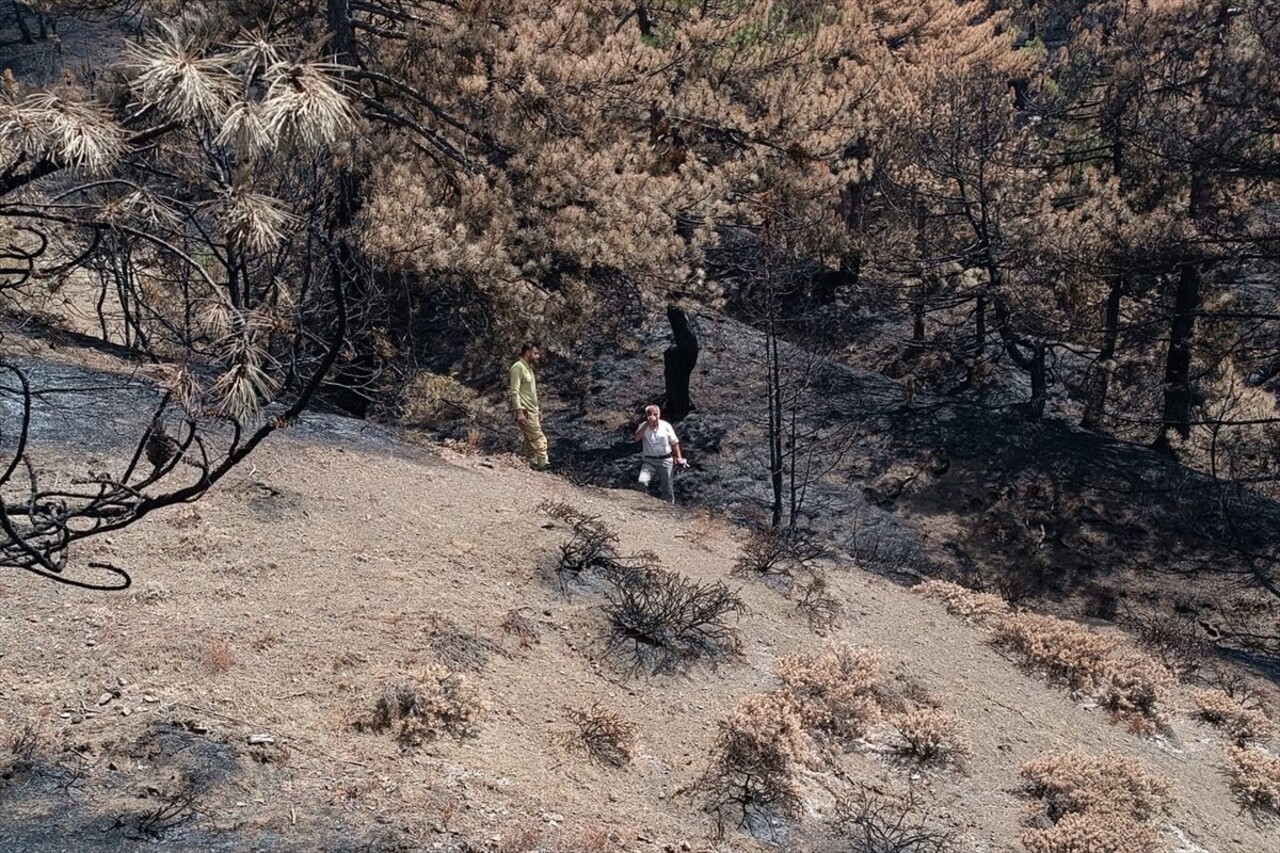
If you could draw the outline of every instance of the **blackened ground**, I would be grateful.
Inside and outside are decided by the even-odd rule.
[[[1012,600],[1076,616],[1115,621],[1152,615],[1180,619],[1194,632],[1202,622],[1236,639],[1218,642],[1222,650],[1270,670],[1280,649],[1248,637],[1269,632],[1278,602],[1249,582],[1256,570],[1277,577],[1276,563],[1257,556],[1280,553],[1280,509],[1275,502],[1203,476],[1141,446],[1100,436],[1058,419],[1028,420],[1017,403],[983,405],[972,398],[912,395],[896,380],[784,346],[782,361],[793,371],[783,393],[795,395],[798,417],[794,429],[800,503],[796,524],[820,540],[840,559],[903,581],[938,575],[999,592]],[[764,339],[760,333],[712,311],[691,311],[701,350],[691,387],[695,411],[675,424],[691,467],[676,478],[677,502],[693,511],[700,508],[752,526],[769,523],[771,496],[767,447]],[[632,436],[645,405],[662,394],[662,354],[672,338],[663,312],[655,311],[634,337],[586,357],[549,358],[541,386],[548,405],[544,418],[558,472],[578,482],[616,488],[635,488],[640,456]],[[498,425],[497,442],[511,442],[504,424]]]

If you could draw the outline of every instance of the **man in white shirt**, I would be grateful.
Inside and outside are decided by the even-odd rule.
[[[660,419],[661,412],[657,405],[648,405],[645,410],[646,419],[635,432],[635,440],[642,443],[643,457],[639,481],[646,489],[656,473],[664,497],[674,504],[673,472],[675,467],[687,467],[687,463],[682,454],[678,438],[671,424]]]

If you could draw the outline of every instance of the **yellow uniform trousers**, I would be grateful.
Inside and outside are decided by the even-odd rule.
[[[548,451],[548,441],[541,428],[539,413],[526,411],[524,423],[519,425],[523,442],[523,448],[525,456],[531,466],[538,468],[543,468],[549,466]]]

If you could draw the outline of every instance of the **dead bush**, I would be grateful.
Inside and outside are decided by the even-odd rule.
[[[813,537],[801,531],[793,529],[783,530],[761,529],[752,532],[743,546],[742,553],[730,572],[735,576],[771,578],[787,580],[812,570],[824,554],[824,550]]]
[[[453,621],[438,613],[431,613],[426,616],[423,630],[428,636],[428,644],[433,654],[439,662],[449,669],[479,673],[487,667],[491,655],[507,656],[505,650],[497,643],[487,638],[461,630]]]
[[[582,748],[590,759],[614,767],[620,768],[630,764],[634,757],[636,746],[635,725],[597,703],[588,709],[567,709],[568,715],[576,730],[563,738],[562,743],[569,749]]]
[[[559,546],[559,555],[556,566],[556,572],[561,584],[565,585],[578,579],[585,573],[595,569],[608,570],[618,558],[616,533],[611,530],[596,516],[588,515],[563,502],[546,501],[539,505],[539,510],[566,523],[570,529],[570,539]]]
[[[1113,755],[1091,756],[1078,751],[1044,757],[1022,765],[1021,775],[1026,779],[1030,795],[1041,801],[1036,811],[1036,819],[1049,822],[1050,826],[1031,829],[1022,836],[1022,844],[1033,853],[1081,853],[1104,850],[1113,853],[1146,853],[1159,847],[1160,834],[1152,824],[1153,819],[1165,807],[1168,785],[1130,759]]]
[[[944,853],[951,848],[952,839],[949,833],[931,828],[919,813],[917,799],[913,790],[899,797],[885,795],[863,784],[854,793],[837,801],[833,823],[840,836],[840,845],[837,849],[844,853]]]
[[[1229,771],[1233,792],[1246,807],[1275,814],[1280,814],[1280,758],[1259,748],[1228,744],[1227,749],[1233,764]]]
[[[1128,652],[1107,660],[1098,695],[1100,704],[1118,718],[1127,722],[1132,730],[1141,734],[1151,734],[1161,721],[1159,706],[1166,701],[1168,692],[1174,681],[1172,675],[1161,662],[1142,653]]]
[[[385,687],[376,702],[372,714],[356,720],[356,728],[364,730],[383,731],[398,728],[397,737],[403,746],[417,746],[447,735],[459,740],[476,736],[486,706],[478,690],[463,675],[439,666],[429,666],[415,685],[402,683]]]
[[[161,842],[170,831],[178,828],[195,819],[200,813],[199,806],[201,790],[199,784],[180,775],[168,791],[154,793],[161,800],[155,807],[136,816],[136,833],[134,838]]]
[[[34,769],[43,739],[39,728],[28,722],[8,733],[5,745],[5,754],[0,757],[0,780],[8,780]]]
[[[993,618],[1003,616],[1009,613],[1009,604],[999,595],[975,591],[951,582],[940,580],[931,580],[915,585],[911,590],[929,599],[941,601],[950,614],[971,622],[984,623]]]
[[[795,708],[804,727],[845,740],[861,737],[880,717],[880,707],[876,697],[880,686],[881,661],[875,652],[839,645],[818,654],[797,654],[778,661],[776,671],[781,683],[781,693]]]
[[[1137,637],[1142,650],[1157,658],[1179,679],[1189,679],[1201,668],[1212,647],[1202,636],[1200,630],[1191,617],[1165,613],[1148,613],[1129,608],[1124,614],[1123,622]]]
[[[769,693],[745,697],[731,717],[721,722],[708,769],[698,783],[698,788],[707,796],[706,809],[714,816],[719,833],[731,826],[760,835],[772,835],[779,821],[799,816],[801,799],[797,783],[797,770],[815,760],[802,720],[795,707],[783,694]]]
[[[900,738],[897,748],[899,752],[921,763],[947,764],[956,762],[968,755],[970,749],[961,734],[958,722],[949,714],[935,707],[923,707],[895,715],[888,721]]]
[[[1119,642],[1071,621],[1029,613],[1020,613],[997,618],[992,627],[992,644],[1018,658],[1028,668],[1065,683],[1071,690],[1096,696],[1100,705],[1110,711],[1114,718],[1125,721],[1135,733],[1149,735],[1161,725],[1160,709],[1174,680],[1169,670],[1158,660],[1141,652],[1119,649]]]
[[[1027,613],[1019,613],[997,619],[993,624],[991,642],[997,647],[1018,657],[1028,668],[1042,672],[1050,678],[1063,680],[1072,690],[1091,692],[1099,686],[1106,671],[1107,658],[1115,647],[1115,642],[1075,623],[1053,617]]]
[[[1257,692],[1252,684],[1251,679],[1237,669],[1226,666],[1215,662],[1207,668],[1206,672],[1201,673],[1198,679],[1212,688],[1218,689],[1245,705],[1256,704],[1258,700]]]
[[[1194,692],[1193,698],[1199,709],[1199,717],[1220,729],[1236,744],[1242,746],[1251,741],[1265,741],[1275,736],[1277,729],[1275,724],[1260,707],[1251,706],[1220,689],[1211,689]]]
[[[608,583],[616,585],[632,580],[636,575],[659,569],[661,560],[651,551],[642,551],[627,555],[619,554],[617,535],[595,516],[589,516],[562,502],[544,502],[539,508],[554,518],[558,518],[568,523],[571,533],[569,540],[560,545],[555,570],[562,588],[593,574]]]
[[[540,634],[535,621],[524,612],[528,608],[509,609],[500,626],[504,632],[515,637],[521,649],[528,649],[540,642]]]
[[[744,612],[746,608],[740,598],[723,583],[704,584],[660,568],[647,568],[616,576],[606,595],[605,612],[610,626],[609,651],[621,659],[632,672],[642,669],[652,674],[676,671],[697,658],[713,664],[741,652],[740,632],[727,620]]]
[[[1098,811],[1094,812],[1069,814],[1050,827],[1030,830],[1022,836],[1021,841],[1028,853],[1094,853],[1099,850],[1108,853],[1150,853],[1161,848],[1160,833],[1154,828],[1145,824],[1135,824],[1116,812]]]
[[[731,570],[733,576],[763,579],[795,601],[798,609],[805,615],[815,632],[824,633],[835,624],[842,612],[842,605],[832,593],[826,570],[818,563],[826,553],[810,534],[797,530],[757,529],[748,537],[741,554]]]
[[[825,635],[836,625],[843,613],[843,606],[839,599],[833,594],[826,571],[816,567],[809,575],[794,579],[788,594],[794,599],[797,607],[806,617],[811,628],[820,635]]]

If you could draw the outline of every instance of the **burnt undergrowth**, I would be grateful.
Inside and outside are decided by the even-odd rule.
[[[562,590],[596,588],[605,600],[601,607],[606,623],[605,652],[627,674],[645,673],[653,675],[678,672],[699,661],[711,666],[740,655],[743,643],[735,621],[748,609],[736,592],[722,582],[704,583],[663,567],[653,552],[620,553],[617,535],[600,520],[563,503],[545,502],[539,509],[569,526],[569,537],[560,544],[554,571]]]
[[[816,459],[794,525],[828,550],[836,565],[852,565],[906,584],[934,576],[999,594],[1012,602],[1062,615],[1147,624],[1174,617],[1208,643],[1210,656],[1272,671],[1280,660],[1280,634],[1273,617],[1280,600],[1280,504],[1266,495],[1271,484],[1217,480],[1146,446],[1085,430],[1057,417],[1032,419],[1006,395],[977,388],[950,394],[928,394],[901,380],[829,359],[810,373],[798,436],[836,430],[838,449]],[[764,377],[755,368],[762,345],[760,332],[705,309],[689,315],[702,345],[691,388],[695,410],[675,425],[692,467],[675,481],[677,502],[752,528],[768,527],[770,493],[765,436],[756,416],[765,399]],[[635,331],[633,345],[592,352],[580,371],[593,380],[572,407],[552,405],[545,421],[561,471],[571,480],[613,488],[632,488],[638,459],[628,416],[661,394],[660,355],[671,339],[658,312]],[[548,399],[559,391],[548,382]]]

